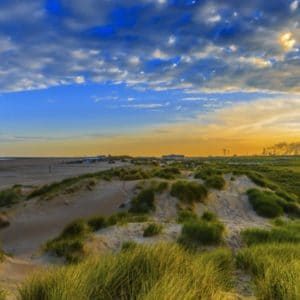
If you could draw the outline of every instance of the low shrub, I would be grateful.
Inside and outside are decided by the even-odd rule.
[[[194,221],[189,221],[184,223],[181,234],[178,241],[185,246],[190,247],[195,247],[203,245],[216,245],[221,243],[224,230],[224,225],[217,221],[212,222],[208,222],[203,220],[196,220]]]
[[[61,236],[63,238],[72,238],[86,235],[89,231],[90,229],[88,225],[85,220],[81,219],[79,219],[72,222],[63,229]]]
[[[277,203],[282,199],[272,192],[266,191],[261,191],[257,189],[251,189],[247,191],[247,192],[250,202],[253,208],[257,213],[259,215],[265,217],[274,218],[279,216],[283,214],[283,209],[280,204]]]
[[[212,175],[214,176],[207,177],[205,180],[205,184],[207,187],[216,189],[220,190],[224,188],[226,183],[223,177],[219,175]]]
[[[162,225],[154,223],[152,223],[148,225],[144,230],[143,236],[146,237],[151,237],[157,235],[161,233],[163,228]]]
[[[131,202],[131,206],[129,211],[133,213],[144,213],[142,214],[148,213],[151,211],[155,210],[155,202],[154,204],[155,199],[155,195],[153,189],[149,188],[141,191]]]
[[[178,198],[181,201],[188,204],[192,204],[195,202],[204,202],[204,201],[207,196],[208,192],[206,188],[202,185],[196,182],[182,181],[177,181],[172,185],[171,190],[171,195]]]

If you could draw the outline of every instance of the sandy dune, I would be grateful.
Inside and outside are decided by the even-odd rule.
[[[10,226],[0,231],[0,237],[5,251],[12,254],[17,257],[28,258],[35,254],[41,245],[50,239],[58,235],[65,226],[73,220],[83,217],[88,217],[96,214],[109,215],[117,211],[120,205],[130,197],[130,192],[135,185],[135,182],[128,182],[114,181],[113,183],[109,182],[101,182],[91,191],[85,190],[69,195],[63,195],[57,198],[47,201],[32,200],[15,208],[13,212],[10,212]]]

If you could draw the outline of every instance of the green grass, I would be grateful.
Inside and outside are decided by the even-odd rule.
[[[263,191],[256,189],[250,189],[247,193],[249,197],[250,202],[254,209],[259,215],[272,218],[280,216],[284,212],[291,216],[296,217],[300,217],[300,208],[298,203],[285,200],[285,199],[280,197],[276,193],[268,191]]]
[[[186,247],[190,248],[194,248],[205,245],[217,245],[221,243],[223,239],[223,235],[225,228],[223,224],[216,220],[212,221],[207,221],[203,219],[199,219],[195,220],[190,220],[184,223],[181,234],[178,240],[178,242]]]
[[[163,168],[158,168],[152,172],[152,177],[156,177],[166,179],[174,179],[180,175],[181,173],[179,168],[173,167],[165,167]]]
[[[210,177],[218,175],[222,175],[222,172],[218,169],[212,166],[202,166],[201,168],[197,169],[197,170],[194,175],[194,178],[199,179],[201,179],[205,180]]]
[[[252,274],[256,288],[256,295],[258,299],[265,300],[296,300],[300,298],[300,249],[299,244],[283,243],[271,243],[269,244],[255,245],[240,251],[237,256],[237,264],[239,267]]]
[[[184,203],[188,204],[192,204],[195,202],[204,202],[207,196],[207,189],[202,185],[196,182],[182,181],[178,181],[174,183],[173,184],[171,188],[171,195],[178,198],[178,199]]]
[[[52,300],[86,299],[103,300],[121,299],[125,300],[136,299],[146,300],[161,299],[181,299],[185,300],[200,299],[231,299],[226,297],[226,292],[232,292],[232,281],[233,259],[229,250],[221,249],[202,254],[192,254],[173,244],[159,244],[154,246],[134,246],[115,255],[107,255],[100,258],[91,258],[84,262],[77,265],[59,268],[38,274],[24,284],[19,290],[20,299],[27,300],[43,299]]]
[[[192,211],[184,209],[180,209],[178,212],[177,217],[177,222],[180,223],[184,223],[189,221],[193,221],[198,219],[198,216]]]
[[[47,242],[44,248],[44,250],[53,254],[59,257],[64,257],[68,263],[76,263],[83,259],[85,255],[84,246],[84,241],[90,232],[90,228],[87,223],[83,220],[76,220],[71,223],[65,227],[61,234],[56,238]]]
[[[132,199],[131,203],[130,212],[135,213],[139,213],[146,214],[150,212],[155,210],[155,194],[153,189],[149,188],[142,190],[136,197]]]
[[[269,243],[300,243],[300,221],[290,221],[286,222],[282,221],[283,223],[274,227],[270,230],[255,228],[251,228],[244,230],[241,234],[243,241],[249,246],[256,244]]]
[[[23,198],[21,190],[22,189],[18,186],[14,186],[14,187],[0,191],[0,207],[10,207],[15,204],[21,201]]]
[[[143,235],[145,237],[151,237],[157,235],[161,233],[163,229],[163,226],[159,224],[153,223],[149,224],[144,230]]]
[[[277,217],[283,214],[283,209],[279,203],[280,198],[275,194],[273,192],[265,191],[261,191],[257,189],[251,189],[247,191],[247,192],[249,199],[250,202],[253,208],[257,213],[259,215],[264,217],[273,218]]]
[[[212,188],[216,189],[221,190],[224,188],[226,183],[223,177],[224,176],[218,175],[212,175],[214,176],[210,176],[205,179],[205,184],[208,188]]]

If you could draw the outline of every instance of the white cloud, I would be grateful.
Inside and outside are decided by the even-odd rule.
[[[296,0],[294,1],[290,4],[290,8],[292,12],[296,11],[298,7],[299,3],[299,2],[300,1]]]
[[[163,59],[168,59],[169,57],[167,54],[159,49],[156,49],[153,53],[153,55],[152,53],[153,58],[160,59],[165,60]]]
[[[76,76],[74,79],[75,83],[80,84],[81,84],[85,83],[85,79],[84,76]]]

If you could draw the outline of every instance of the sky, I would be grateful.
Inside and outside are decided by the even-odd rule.
[[[158,155],[176,153],[194,156],[223,154],[223,149],[228,149],[229,154],[248,155],[261,153],[263,148],[281,142],[300,142],[300,0],[245,1],[235,0],[84,0],[26,0],[0,0],[0,156],[87,156],[101,154]]]

